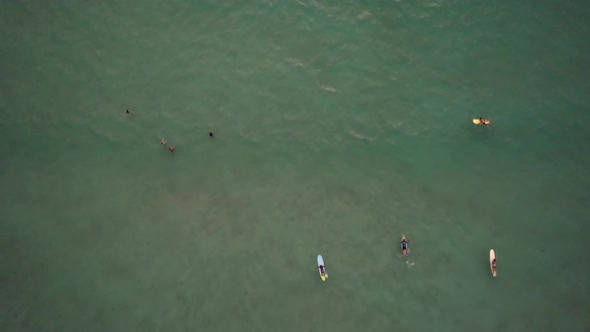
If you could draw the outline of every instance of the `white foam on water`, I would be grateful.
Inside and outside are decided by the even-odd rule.
[[[354,131],[349,131],[350,134],[355,137],[362,140],[374,141],[374,138],[363,135]]]
[[[297,67],[305,68],[305,66],[299,59],[295,58],[287,58],[286,61],[291,64]]]
[[[323,90],[331,92],[337,92],[337,90],[333,87],[324,85],[320,85],[320,88]]]
[[[371,14],[369,11],[365,10],[363,10],[357,17],[357,19],[362,20],[372,15]]]

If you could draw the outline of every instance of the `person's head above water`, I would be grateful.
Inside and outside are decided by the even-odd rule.
[[[209,133],[209,137],[213,138],[214,137],[214,133],[210,131]]]

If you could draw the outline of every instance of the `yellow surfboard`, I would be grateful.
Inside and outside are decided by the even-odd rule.
[[[488,119],[484,119],[480,120],[478,117],[478,119],[474,119],[472,120],[474,124],[478,125],[482,124],[487,125],[491,124],[491,121]]]

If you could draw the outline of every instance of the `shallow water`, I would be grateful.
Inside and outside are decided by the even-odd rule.
[[[0,128],[4,134],[0,146],[0,221],[0,329],[4,331],[239,331],[389,331],[393,328],[426,331],[476,330],[483,331],[588,330],[588,266],[582,253],[588,252],[589,132],[584,125],[590,120],[588,3],[579,1],[543,1],[480,5],[465,1],[299,1],[286,4],[277,1],[176,3],[149,1],[140,6],[126,2],[57,4],[38,1],[0,3]],[[319,253],[325,258],[330,278],[322,284],[314,264]],[[490,278],[488,249],[496,249],[499,277]],[[401,258],[398,242],[403,234],[411,238],[409,258]],[[470,119],[481,116],[492,119],[492,126],[474,126]],[[159,143],[162,137],[177,147],[173,155]]]

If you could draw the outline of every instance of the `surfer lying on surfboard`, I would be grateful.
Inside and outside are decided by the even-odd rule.
[[[326,279],[328,276],[324,269],[325,266],[323,265],[319,265],[319,268],[321,272],[321,275],[325,277]]]
[[[486,125],[490,125],[491,123],[492,122],[488,119],[485,119],[480,117],[479,119],[473,119],[473,123],[477,125],[482,125],[480,124]]]
[[[497,273],[496,270],[496,260],[495,258],[493,259],[491,264],[492,264],[493,273],[495,274]]]
[[[403,256],[407,256],[407,249],[409,241],[404,237],[402,237],[401,244],[401,245]]]

